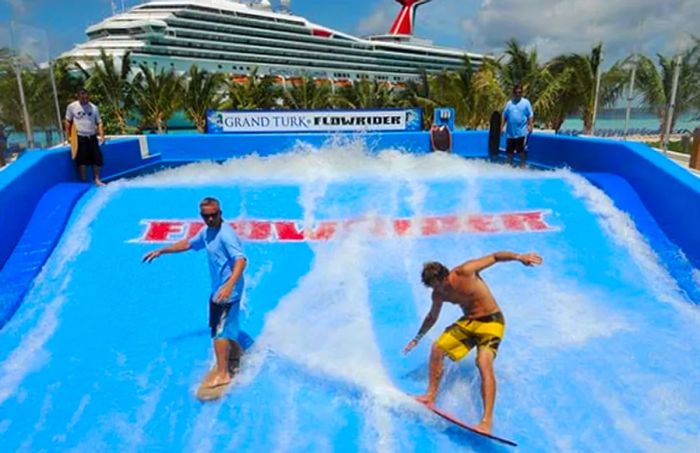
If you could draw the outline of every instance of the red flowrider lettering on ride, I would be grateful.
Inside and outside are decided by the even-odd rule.
[[[314,241],[327,241],[344,234],[357,233],[377,238],[429,236],[449,234],[476,234],[527,233],[553,231],[553,227],[548,224],[545,217],[551,211],[534,211],[488,214],[447,215],[410,218],[393,218],[379,217],[336,220],[323,220],[310,224],[295,220],[280,220],[240,219],[230,223],[243,240],[252,241],[287,242]],[[128,242],[166,243],[193,237],[206,226],[203,222],[195,220],[159,220],[141,220],[145,228],[141,236]]]

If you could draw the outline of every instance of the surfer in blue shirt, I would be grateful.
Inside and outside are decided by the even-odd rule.
[[[506,136],[506,151],[508,163],[512,165],[514,153],[517,152],[520,160],[520,167],[524,168],[526,164],[526,142],[527,138],[533,129],[534,119],[534,114],[530,101],[522,96],[523,92],[520,83],[513,86],[513,97],[506,104],[502,114],[501,129],[505,128]]]
[[[207,226],[190,239],[183,239],[167,247],[152,251],[144,256],[143,261],[149,263],[163,254],[175,253],[206,248],[211,280],[211,292],[209,298],[209,325],[217,364],[204,379],[203,386],[213,388],[229,384],[238,367],[242,350],[238,342],[239,325],[238,321],[241,298],[244,286],[243,272],[248,261],[243,252],[240,240],[232,227],[224,222],[218,199],[207,197],[200,202],[200,214]]]

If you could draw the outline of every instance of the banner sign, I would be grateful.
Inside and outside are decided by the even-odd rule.
[[[224,111],[208,110],[207,115],[207,133],[215,134],[222,133],[254,133],[277,132],[338,132],[361,131],[420,131],[422,127],[422,108],[414,109],[356,110],[274,110],[261,111],[250,110]]]
[[[391,218],[381,217],[318,221],[307,226],[300,220],[241,219],[229,222],[242,239],[250,241],[287,242],[310,241],[328,241],[356,227],[376,238],[386,239],[454,234],[478,234],[537,233],[558,231],[558,229],[547,222],[546,216],[552,213],[548,210],[518,212],[432,216],[416,218]],[[140,221],[144,228],[140,236],[128,241],[134,243],[168,243],[191,238],[206,226],[201,220],[181,219],[149,219]]]

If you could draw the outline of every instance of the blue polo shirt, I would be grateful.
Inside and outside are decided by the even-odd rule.
[[[211,281],[211,299],[215,296],[217,292],[231,276],[234,261],[238,258],[245,258],[240,240],[234,229],[228,223],[223,223],[219,229],[207,227],[202,229],[199,233],[189,240],[190,247],[194,250],[199,250],[206,248],[209,266]],[[235,302],[241,299],[244,286],[244,279],[242,274],[232,291],[231,296],[228,302]]]
[[[527,136],[529,131],[527,126],[529,118],[533,116],[533,110],[531,104],[524,96],[519,102],[515,103],[512,99],[507,102],[504,108],[503,113],[506,123],[506,138],[518,138]]]

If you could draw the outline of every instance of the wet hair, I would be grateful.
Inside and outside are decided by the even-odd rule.
[[[206,197],[200,201],[200,207],[203,206],[207,206],[214,205],[219,208],[220,208],[220,204],[218,200],[218,199],[211,197]]]
[[[421,276],[423,284],[428,287],[443,280],[448,276],[449,272],[448,268],[442,264],[438,262],[425,262],[423,268],[422,274]]]

